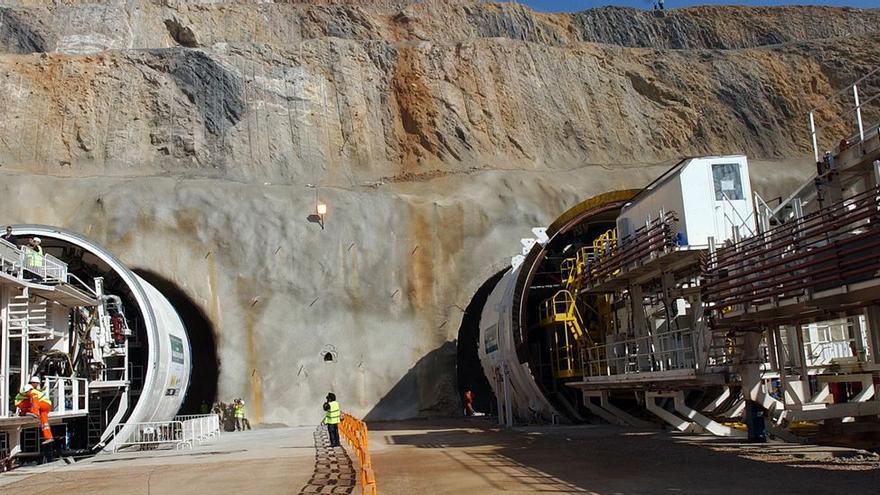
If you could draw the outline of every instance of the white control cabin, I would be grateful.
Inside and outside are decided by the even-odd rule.
[[[691,158],[683,160],[650,184],[623,207],[617,221],[618,237],[621,241],[663,213],[676,212],[678,219],[680,245],[700,248],[708,246],[710,236],[719,244],[733,239],[734,228],[742,238],[754,235],[756,225],[747,157],[740,155]]]

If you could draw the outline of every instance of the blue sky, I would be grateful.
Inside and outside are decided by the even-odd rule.
[[[666,8],[672,8],[699,5],[714,4],[755,5],[785,5],[800,4],[845,6],[863,8],[875,8],[880,7],[880,0],[849,0],[841,1],[837,0],[823,1],[801,2],[790,0],[743,0],[732,2],[727,1],[699,0],[665,0]],[[642,8],[650,8],[653,0],[523,0],[519,0],[519,3],[525,4],[536,10],[552,12],[563,11],[576,11],[608,5],[615,5]]]

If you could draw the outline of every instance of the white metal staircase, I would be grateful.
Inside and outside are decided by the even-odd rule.
[[[8,306],[9,322],[9,337],[18,338],[26,334],[28,342],[39,342],[51,340],[56,338],[49,301],[39,298],[31,298],[27,287],[21,288],[21,294],[13,296]]]

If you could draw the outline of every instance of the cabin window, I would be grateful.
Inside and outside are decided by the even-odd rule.
[[[740,168],[740,164],[712,164],[712,171],[716,201],[723,201],[725,196],[729,200],[743,200],[744,198]]]

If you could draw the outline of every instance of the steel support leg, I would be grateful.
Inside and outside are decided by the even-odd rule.
[[[728,386],[724,388],[723,392],[710,403],[704,407],[703,407],[702,411],[707,413],[711,413],[713,412],[723,405],[726,401],[730,399],[732,395],[731,387]]]
[[[684,416],[698,424],[707,431],[717,436],[734,437],[745,437],[746,435],[740,431],[718,423],[686,405],[683,391],[679,391],[673,396],[675,410]]]
[[[654,424],[637,418],[629,414],[610,403],[607,391],[585,391],[583,393],[585,406],[592,412],[610,423],[625,426],[631,426],[639,428],[655,428]],[[599,399],[599,405],[593,402],[594,397]]]
[[[700,433],[704,431],[702,427],[698,424],[681,418],[665,410],[656,403],[656,398],[661,397],[674,397],[674,393],[654,392],[645,392],[646,405],[646,409],[679,431],[691,433]]]

